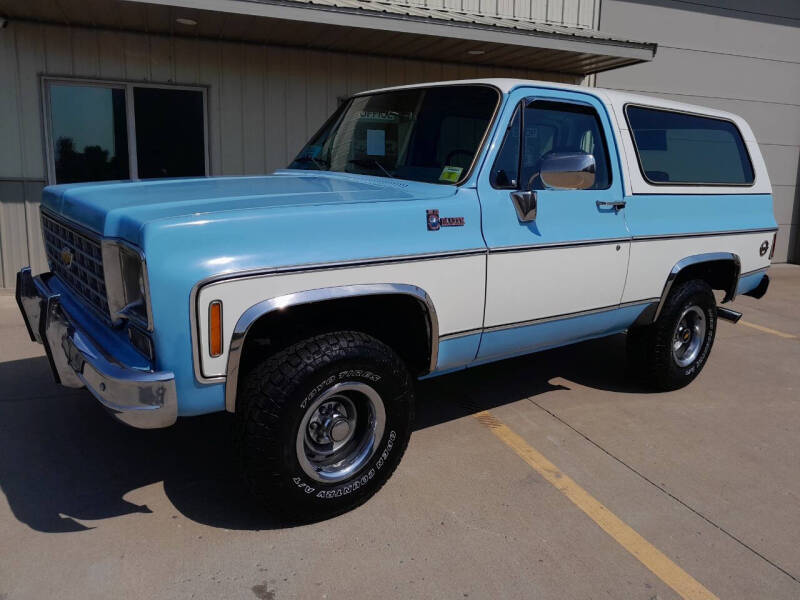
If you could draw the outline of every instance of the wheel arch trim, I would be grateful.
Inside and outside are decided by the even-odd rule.
[[[689,267],[703,263],[714,262],[731,262],[734,266],[734,275],[728,289],[725,290],[725,296],[722,302],[727,302],[733,300],[736,296],[736,292],[741,271],[741,262],[740,257],[736,254],[728,252],[715,252],[693,255],[683,258],[674,265],[669,274],[666,281],[652,320],[653,323],[658,319],[668,296],[675,281],[682,271]]]
[[[381,283],[377,284],[358,284],[311,289],[287,294],[263,300],[253,305],[242,313],[235,326],[230,340],[225,380],[225,407],[227,412],[235,412],[236,399],[238,388],[239,369],[245,342],[248,333],[253,324],[265,315],[290,307],[348,298],[384,295],[403,295],[413,297],[423,305],[427,317],[429,329],[427,333],[430,344],[430,361],[429,372],[434,370],[438,361],[439,331],[438,317],[432,300],[425,290],[415,285],[395,283]]]

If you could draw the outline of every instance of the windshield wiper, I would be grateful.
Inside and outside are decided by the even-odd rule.
[[[387,176],[391,178],[395,178],[395,176],[384,167],[378,160],[374,159],[349,159],[348,163],[356,164],[356,165],[364,167],[371,167],[374,165],[380,168]]]
[[[327,167],[330,166],[329,161],[321,158],[317,159],[312,156],[308,155],[307,156],[303,156],[295,158],[295,162],[306,163],[313,162],[318,170],[324,170],[323,165]]]

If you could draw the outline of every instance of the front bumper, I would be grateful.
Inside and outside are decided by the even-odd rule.
[[[173,424],[177,417],[177,395],[173,372],[146,371],[125,366],[103,351],[65,310],[60,301],[60,295],[52,292],[47,283],[53,275],[49,272],[33,278],[30,267],[25,267],[17,274],[16,298],[31,339],[43,344],[56,382],[67,387],[78,388],[85,386],[119,421],[138,428],[160,428]]]

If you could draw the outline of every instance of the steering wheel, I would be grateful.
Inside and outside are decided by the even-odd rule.
[[[471,162],[472,157],[474,156],[474,152],[470,150],[464,149],[454,149],[447,154],[445,160],[445,165],[451,165],[452,163],[451,159],[457,155],[462,154],[468,157],[468,162]]]

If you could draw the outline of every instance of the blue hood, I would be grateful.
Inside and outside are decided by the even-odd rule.
[[[44,189],[42,204],[48,209],[88,228],[103,236],[123,238],[138,244],[141,230],[146,224],[158,220],[200,216],[212,213],[275,208],[410,200],[421,195],[428,198],[452,196],[457,190],[453,187],[336,173],[284,171],[271,176],[168,179],[57,185]]]

